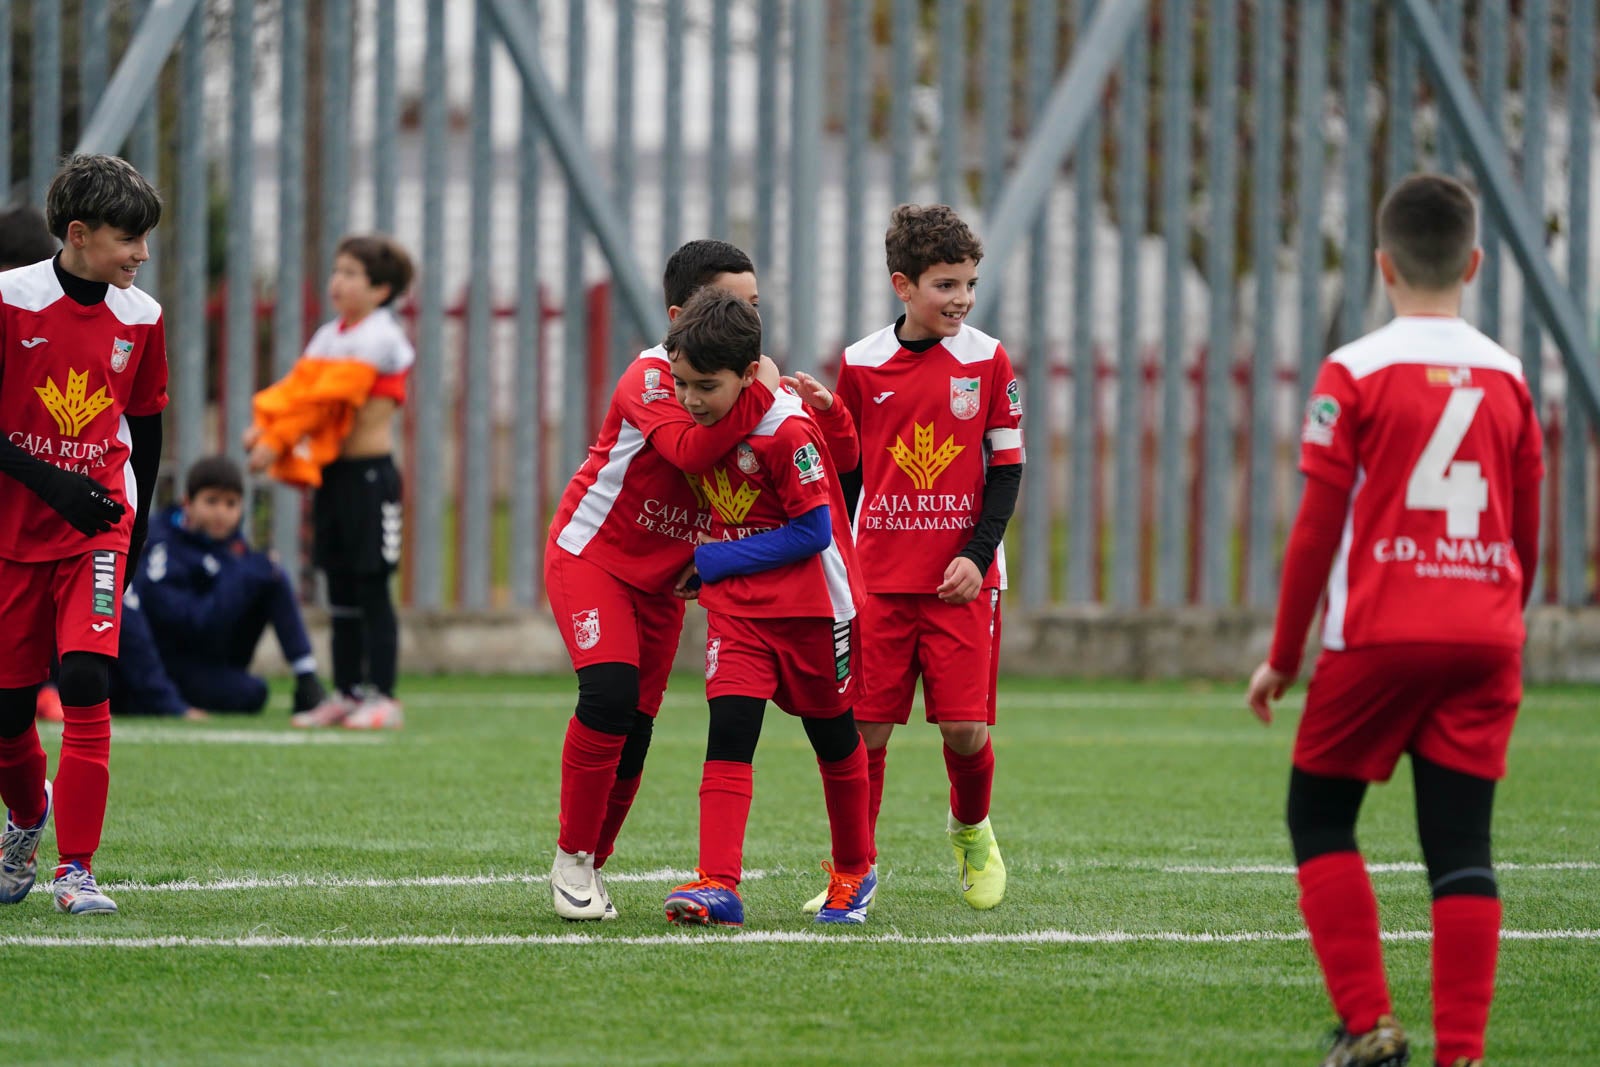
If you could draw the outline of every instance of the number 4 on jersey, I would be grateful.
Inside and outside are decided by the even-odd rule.
[[[1488,507],[1488,481],[1482,477],[1480,464],[1474,461],[1451,461],[1470,427],[1483,396],[1482,388],[1457,388],[1452,390],[1443,412],[1408,481],[1405,506],[1410,510],[1446,512],[1447,536],[1453,539],[1477,539],[1481,514]]]

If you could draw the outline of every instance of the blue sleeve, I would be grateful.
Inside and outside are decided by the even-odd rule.
[[[136,592],[132,591],[125,595],[119,639],[119,650],[115,668],[129,692],[134,704],[147,713],[175,716],[182,716],[189,706],[166,671]]]
[[[831,511],[827,505],[819,505],[778,528],[738,540],[715,542],[698,546],[695,551],[695,565],[703,582],[715,582],[732,576],[751,574],[780,567],[819,553],[832,543]]]

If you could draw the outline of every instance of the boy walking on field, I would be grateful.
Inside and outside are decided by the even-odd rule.
[[[1541,430],[1518,360],[1459,318],[1461,293],[1480,265],[1473,197],[1454,178],[1428,174],[1409,177],[1389,192],[1379,209],[1377,265],[1397,318],[1327,357],[1304,419],[1300,465],[1307,483],[1287,549],[1272,652],[1251,678],[1246,702],[1262,721],[1299,671],[1305,634],[1325,585],[1322,654],[1315,665],[1295,743],[1287,806],[1302,911],[1340,1026],[1324,1067],[1377,1067],[1407,1063],[1409,1040],[1394,1017],[1383,966],[1377,905],[1354,831],[1368,783],[1387,781],[1403,753],[1411,756],[1419,836],[1432,892],[1435,1063],[1448,1067],[1480,1065],[1495,973],[1501,909],[1489,845],[1495,784],[1505,773],[1507,747],[1521,697],[1523,616],[1536,568],[1542,470]]]
[[[162,201],[145,179],[126,160],[106,155],[78,155],[69,159],[46,193],[48,226],[63,247],[57,256],[0,274],[0,748],[0,797],[8,808],[0,856],[0,903],[21,903],[35,882],[37,848],[52,809],[52,792],[34,719],[37,695],[59,653],[59,692],[64,714],[62,749],[53,788],[59,858],[53,885],[55,907],[71,914],[113,913],[117,905],[98,888],[91,868],[104,824],[109,783],[110,671],[118,652],[123,588],[144,542],[162,441],[160,415],[167,402],[167,366],[161,305],[133,285],[148,254],[147,236],[160,220]]]
[[[994,908],[1003,899],[1007,875],[989,818],[994,762],[988,728],[995,723],[1001,591],[1006,583],[1001,541],[1017,500],[1023,463],[1020,388],[1003,345],[964,322],[974,303],[982,245],[952,209],[944,205],[902,205],[894,210],[885,243],[891,283],[906,309],[903,317],[845,349],[834,394],[806,375],[797,376],[799,392],[819,410],[841,402],[859,432],[860,494],[853,525],[866,595],[861,610],[862,690],[854,709],[867,750],[874,833],[883,791],[887,744],[895,726],[908,722],[916,681],[921,677],[927,720],[939,725],[950,788],[948,831],[964,901],[976,909]],[[821,895],[804,906],[813,912],[824,903]]]

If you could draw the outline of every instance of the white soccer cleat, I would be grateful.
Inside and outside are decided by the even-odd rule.
[[[308,710],[294,713],[290,719],[291,726],[301,728],[328,727],[337,726],[344,722],[361,706],[361,702],[355,698],[344,693],[336,691],[322,700],[317,706]]]
[[[71,914],[115,913],[118,909],[116,903],[99,889],[92,873],[78,862],[74,861],[57,870],[52,889],[55,906],[58,911]]]
[[[348,729],[400,729],[404,724],[404,715],[400,703],[391,697],[379,695],[365,699],[358,707],[343,720],[342,725]]]
[[[569,853],[558,848],[550,876],[553,903],[557,915],[571,921],[604,920],[608,899],[595,871],[592,854],[585,852]]]
[[[619,913],[613,902],[605,885],[601,871],[596,869],[594,873],[595,886],[604,902],[604,911],[602,915],[602,921],[613,921],[619,919]]]
[[[4,835],[0,842],[0,904],[15,904],[25,899],[35,883],[37,874],[37,850],[50,816],[52,804],[52,784],[47,779],[44,784],[46,803],[45,812],[33,827],[19,827],[12,820],[12,812],[7,809]]]

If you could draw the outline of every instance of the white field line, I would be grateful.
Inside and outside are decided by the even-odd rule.
[[[1308,939],[1304,931],[1252,931],[1216,933],[1114,931],[1093,933],[1056,929],[1013,933],[916,936],[894,932],[853,936],[843,932],[756,931],[734,933],[702,932],[633,936],[610,936],[586,934],[534,935],[428,935],[365,937],[255,935],[233,938],[176,936],[147,937],[18,935],[0,936],[0,946],[64,948],[229,948],[233,949],[443,947],[524,947],[616,945],[693,947],[780,944],[827,944],[845,941],[857,944],[912,945],[1060,944],[1077,945],[1148,943],[1207,944],[1294,942]],[[1551,929],[1547,930],[1502,930],[1502,941],[1600,941],[1600,929]],[[1432,939],[1430,930],[1386,931],[1382,936],[1385,942],[1425,942]]]
[[[389,743],[392,734],[349,730],[263,730],[215,729],[188,723],[176,723],[170,726],[134,725],[113,722],[113,739],[118,745],[143,744],[199,745],[210,744],[281,746],[323,745],[379,745]],[[60,736],[61,730],[59,723],[41,727],[40,734],[46,736]]]
[[[549,876],[541,872],[492,872],[472,875],[443,875],[388,878],[309,874],[225,877],[208,880],[188,879],[169,882],[122,881],[102,885],[107,892],[229,892],[274,889],[354,889],[459,888],[498,885],[544,885]],[[1148,871],[1169,874],[1235,875],[1246,874],[1293,875],[1294,867],[1273,865],[1189,866],[1098,862],[1085,865],[1104,870]],[[608,873],[605,880],[614,884],[638,883],[667,885],[685,882],[693,877],[693,871],[666,868]],[[1600,863],[1575,861],[1544,863],[1497,863],[1498,871],[1600,871]],[[1378,874],[1423,872],[1423,865],[1416,863],[1369,864],[1369,872]],[[744,881],[753,881],[785,875],[784,869],[746,871]],[[1043,873],[1071,876],[1071,865],[1065,865]],[[48,885],[41,881],[32,892],[48,893]],[[901,870],[902,875],[916,874],[913,870]],[[886,877],[891,878],[898,872],[889,871]]]

